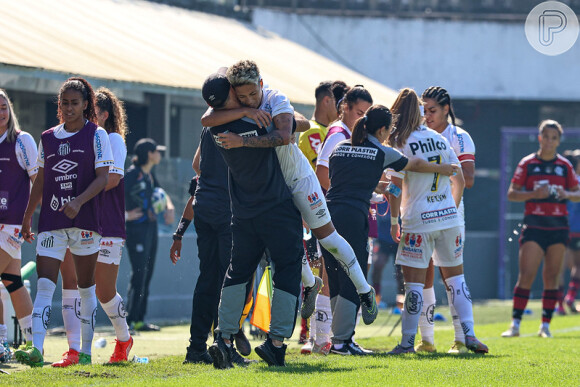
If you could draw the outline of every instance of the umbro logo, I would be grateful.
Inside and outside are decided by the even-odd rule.
[[[56,165],[52,167],[52,171],[53,170],[60,173],[66,174],[68,173],[78,166],[78,163],[66,159],[62,159],[64,160],[59,161]]]

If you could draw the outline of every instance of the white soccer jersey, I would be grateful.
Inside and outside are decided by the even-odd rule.
[[[299,180],[307,176],[313,172],[307,159],[295,143],[291,142],[289,145],[279,146],[275,148],[286,184],[290,186]],[[288,113],[294,115],[294,110],[287,97],[276,90],[264,88],[262,102],[259,108],[271,114],[272,118],[283,113]],[[269,131],[273,130],[273,122],[268,130]]]
[[[409,172],[399,172],[389,171],[392,176],[403,178],[403,189],[401,207],[401,214],[403,231],[416,232],[428,232],[440,230],[462,225],[462,220],[459,215],[452,194],[450,181],[449,177],[437,174]],[[419,157],[429,162],[444,163],[460,163],[448,141],[437,132],[426,127],[422,126],[412,133],[404,146],[400,151],[407,157]]]
[[[29,133],[22,131],[21,130],[16,139],[15,146],[16,157],[21,168],[27,171],[28,175],[32,176],[38,173],[38,166],[37,161],[38,153],[35,141]],[[7,139],[7,132],[0,136],[0,144]]]
[[[449,124],[445,130],[440,134],[448,140],[457,157],[461,163],[468,162],[475,162],[475,145],[471,137],[468,132],[461,128],[451,124]],[[465,214],[463,198],[462,198],[458,209],[464,225],[464,216]]]

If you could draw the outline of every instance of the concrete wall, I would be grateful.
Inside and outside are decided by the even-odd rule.
[[[257,26],[269,30],[326,56],[392,88],[412,87],[420,92],[429,86],[441,85],[447,88],[454,98],[477,99],[567,100],[572,101],[580,100],[580,74],[577,70],[577,65],[580,61],[580,42],[576,42],[572,49],[562,55],[551,57],[540,54],[529,45],[524,33],[524,22],[509,22],[353,17],[340,17],[309,15],[300,15],[264,9],[255,9],[253,15],[253,23]]]

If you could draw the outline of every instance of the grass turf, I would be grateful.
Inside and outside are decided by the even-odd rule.
[[[264,384],[317,386],[340,385],[492,385],[578,385],[580,377],[579,357],[580,353],[580,315],[555,316],[551,327],[554,339],[543,339],[536,336],[541,314],[539,301],[529,302],[533,313],[524,317],[519,338],[501,338],[500,334],[508,327],[512,302],[489,301],[474,306],[477,336],[491,348],[489,355],[450,355],[446,353],[453,340],[453,332],[447,308],[442,306],[436,311],[447,317],[449,322],[436,322],[435,340],[439,352],[435,354],[412,354],[395,357],[380,354],[393,348],[400,338],[400,325],[389,338],[389,332],[399,316],[389,316],[389,310],[382,310],[372,326],[358,326],[356,338],[363,347],[376,350],[379,354],[371,357],[305,356],[299,354],[300,347],[294,338],[290,340],[286,368],[268,367],[262,362],[244,369],[216,370],[210,365],[182,365],[189,331],[186,325],[166,327],[160,332],[144,333],[136,336],[132,354],[149,357],[149,364],[128,363],[119,365],[104,365],[112,351],[114,338],[111,331],[96,333],[110,341],[106,348],[93,348],[93,366],[76,366],[63,369],[54,369],[47,364],[42,368],[33,369],[14,363],[0,365],[0,369],[12,374],[0,374],[0,385],[108,385],[260,385]],[[62,337],[48,336],[45,347],[45,361],[56,361],[67,348],[66,340]],[[257,354],[251,353],[250,358],[258,359]],[[254,347],[260,341],[252,341]]]

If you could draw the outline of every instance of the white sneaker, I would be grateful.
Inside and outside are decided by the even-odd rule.
[[[520,336],[519,327],[511,326],[510,327],[510,328],[501,334],[501,337],[518,337]]]
[[[549,327],[545,327],[542,325],[541,324],[540,329],[538,332],[538,336],[544,338],[552,338],[552,335],[549,330]]]
[[[309,339],[302,347],[300,353],[304,355],[310,355],[312,352],[313,348],[313,344]]]

